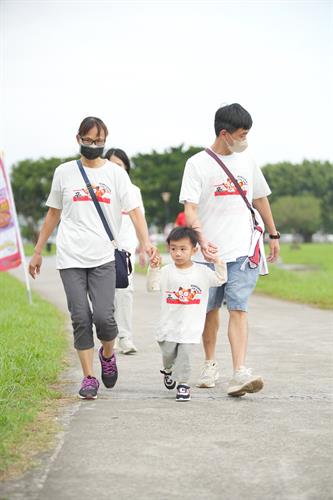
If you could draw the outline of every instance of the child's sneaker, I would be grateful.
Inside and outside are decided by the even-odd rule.
[[[95,377],[91,376],[86,376],[88,377],[84,377],[79,392],[79,397],[82,399],[95,399],[97,398],[97,394],[99,387],[99,383],[97,379]]]
[[[101,377],[105,387],[110,388],[114,387],[117,381],[118,376],[118,372],[115,353],[112,354],[111,358],[106,359],[103,355],[103,346],[101,346],[99,350],[99,357],[101,365]]]
[[[176,381],[173,380],[171,376],[173,372],[165,370],[160,370],[160,373],[164,375],[164,384],[167,389],[170,390],[174,389],[176,386]]]
[[[180,384],[177,386],[176,401],[187,401],[191,400],[190,387],[186,384]]]
[[[247,393],[254,393],[260,391],[264,386],[263,379],[259,376],[252,376],[252,369],[241,366],[240,369],[235,371],[234,374],[233,379],[229,382],[228,395],[235,397],[239,397],[244,395]]]
[[[219,374],[218,370],[217,363],[213,361],[205,361],[200,377],[196,385],[201,388],[211,388],[215,387],[215,383],[218,379],[219,378]]]

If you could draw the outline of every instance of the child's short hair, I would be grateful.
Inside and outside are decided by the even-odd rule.
[[[199,236],[197,232],[197,231],[190,227],[186,226],[179,226],[181,227],[176,227],[172,229],[166,240],[169,246],[171,241],[177,241],[181,239],[186,238],[190,239],[191,242],[194,248],[198,244],[199,240]]]

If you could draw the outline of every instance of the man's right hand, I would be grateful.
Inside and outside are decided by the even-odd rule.
[[[29,266],[29,273],[34,280],[39,273],[40,275],[40,270],[42,262],[42,258],[41,254],[37,253],[34,253],[30,261]]]

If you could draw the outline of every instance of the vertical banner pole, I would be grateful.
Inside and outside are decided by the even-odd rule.
[[[12,190],[10,178],[6,171],[3,161],[2,162],[2,166],[8,190],[9,199],[11,207],[11,211],[13,216],[15,225],[18,244],[22,262],[25,278],[27,292],[29,303],[32,306],[32,296],[30,284],[29,277],[26,264],[26,259],[22,239],[18,220],[15,203]],[[3,152],[0,152],[0,159],[3,160],[3,156]]]

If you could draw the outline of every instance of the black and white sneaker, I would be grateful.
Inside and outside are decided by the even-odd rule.
[[[164,375],[164,384],[167,389],[170,390],[174,389],[176,386],[176,381],[173,380],[171,376],[172,374],[171,370],[170,372],[169,372],[165,370],[160,370],[160,373]]]
[[[179,384],[177,387],[176,401],[187,401],[191,400],[190,388],[188,385],[184,384]]]

